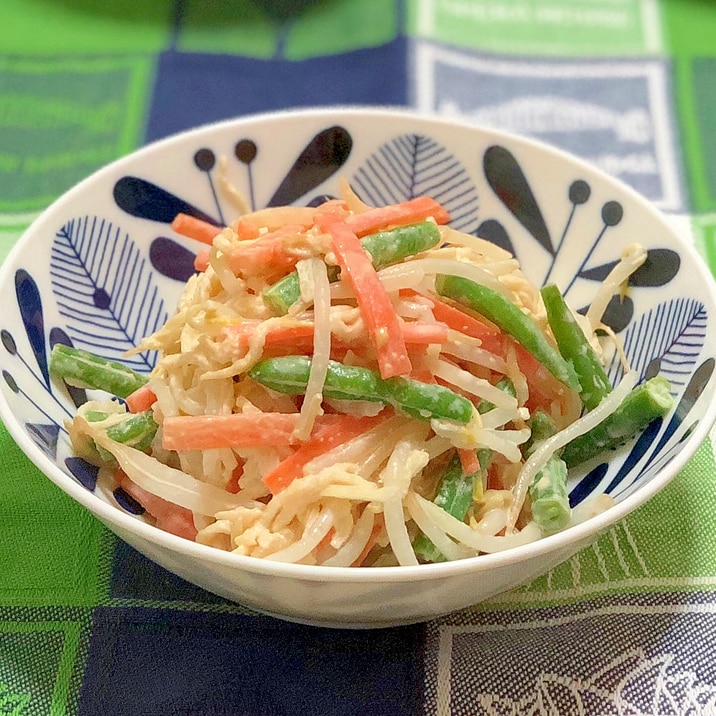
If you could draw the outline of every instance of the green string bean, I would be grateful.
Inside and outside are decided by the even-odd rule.
[[[564,460],[555,454],[551,456],[542,469],[537,472],[533,483],[529,489],[531,503],[532,519],[543,532],[554,532],[562,529],[570,523],[571,511],[567,489],[567,482],[568,470]]]
[[[549,342],[534,320],[524,313],[507,298],[494,290],[465,278],[453,276],[441,275],[436,278],[436,289],[439,294],[455,301],[478,313],[488,319],[514,338],[561,382],[573,390],[580,391],[579,381],[574,369]]]
[[[587,432],[568,443],[563,450],[562,457],[570,469],[611,450],[618,448],[640,433],[654,420],[665,415],[673,405],[669,381],[661,376],[656,376],[636,386],[617,409],[603,421]]]
[[[572,314],[557,286],[552,283],[540,289],[549,323],[561,354],[573,367],[576,373],[581,387],[580,396],[587,410],[594,409],[611,390],[611,385],[599,358]]]
[[[361,367],[344,365],[336,361],[330,361],[323,392],[326,397],[343,400],[361,400],[389,404],[401,412],[417,419],[428,420],[435,418],[467,423],[472,418],[473,406],[469,400],[440,385],[424,383],[407,378],[382,379],[376,371]],[[287,356],[263,360],[248,371],[249,377],[278,392],[291,395],[304,394],[309,378],[311,359],[304,356]]]
[[[486,447],[476,450],[480,467],[477,473],[469,475],[463,472],[461,461],[457,452],[450,462],[440,478],[436,495],[433,502],[444,509],[454,517],[460,520],[464,520],[471,505],[474,500],[476,484],[484,482],[493,456],[492,451]],[[426,562],[437,562],[446,561],[445,557],[425,534],[421,533],[413,540],[413,547],[416,554],[420,559]],[[495,386],[516,398],[516,392],[513,382],[508,378],[502,378]],[[494,404],[486,400],[481,400],[477,407],[478,413],[483,414],[495,408]]]
[[[77,387],[104,390],[118,397],[125,398],[147,382],[147,378],[124,365],[115,361],[111,361],[86,351],[74,348],[61,344],[54,344],[50,356],[49,366],[51,374],[57,378],[65,380],[68,384]]]
[[[473,475],[466,475],[462,468],[460,459],[457,452],[448,464],[440,479],[435,497],[433,502],[458,520],[464,520],[473,501],[474,479],[481,479],[480,473]],[[417,557],[425,562],[441,562],[446,561],[445,557],[429,538],[422,532],[414,538],[412,545]]]

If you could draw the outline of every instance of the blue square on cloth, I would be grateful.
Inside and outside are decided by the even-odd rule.
[[[348,104],[377,104],[404,105],[407,101],[406,56],[406,39],[400,37],[386,44],[339,54],[294,61],[279,58],[261,59],[214,54],[188,53],[168,51],[159,56],[145,139],[150,141],[206,123],[257,112],[287,108]]]
[[[111,598],[142,600],[146,602],[191,602],[203,604],[226,604],[227,601],[182,579],[148,559],[121,540],[117,540],[113,557],[109,591]]]
[[[78,716],[253,716],[332,715],[410,716],[421,711],[423,675],[422,662],[423,626],[376,630],[332,630],[283,623],[270,618],[157,609],[100,607],[94,613],[86,669],[80,697]]]
[[[413,47],[413,61],[420,71],[416,73],[415,98],[419,109],[485,126],[513,132],[545,142],[576,155],[626,183],[664,210],[680,212],[684,208],[683,170],[671,98],[672,67],[662,59],[599,60],[508,58],[466,52],[420,41]]]

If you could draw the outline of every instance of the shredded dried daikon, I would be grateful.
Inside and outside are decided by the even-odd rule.
[[[612,297],[621,290],[622,284],[646,261],[647,252],[643,247],[637,244],[631,244],[623,252],[621,258],[601,284],[587,311],[586,316],[593,330],[597,329],[601,323],[602,317]]]
[[[297,267],[300,280],[304,272],[308,278],[309,288],[304,300],[308,302],[312,301],[314,309],[314,324],[313,351],[308,381],[298,424],[294,432],[295,437],[300,440],[308,439],[312,431],[316,417],[322,415],[323,389],[330,359],[331,341],[330,308],[330,287],[325,263],[317,257],[298,262]]]

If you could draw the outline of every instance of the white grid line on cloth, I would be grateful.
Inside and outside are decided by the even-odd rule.
[[[489,601],[489,605],[510,605],[529,604],[538,606],[546,601],[557,600],[568,600],[627,590],[642,589],[654,590],[661,589],[677,589],[707,587],[716,587],[716,575],[704,577],[646,578],[631,578],[599,584],[581,585],[574,588],[535,592],[509,592],[505,594],[496,596]]]
[[[657,54],[663,51],[663,35],[660,10],[658,0],[638,0],[640,20],[645,52]],[[430,37],[434,35],[438,0],[417,0],[417,34],[422,37]]]
[[[642,27],[646,52],[658,53],[663,51],[663,36],[659,4],[657,0],[641,0],[641,8]]]

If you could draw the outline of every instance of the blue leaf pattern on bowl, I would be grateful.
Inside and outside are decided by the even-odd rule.
[[[704,304],[694,299],[679,298],[659,304],[635,320],[624,333],[623,347],[632,369],[636,370],[641,378],[659,374],[671,381],[673,394],[677,394],[686,383],[700,354],[704,343],[708,318]],[[620,361],[615,358],[608,372],[613,384],[621,378],[623,371]]]
[[[127,359],[123,354],[164,323],[168,316],[163,299],[155,283],[150,266],[128,234],[110,222],[95,216],[85,216],[69,221],[57,231],[53,244],[50,265],[53,292],[61,315],[65,318],[68,332],[77,347],[97,352],[107,358],[125,363],[140,372],[148,372],[154,366],[155,356],[149,352]]]
[[[58,438],[60,429],[58,425],[54,423],[45,423],[41,424],[31,423],[26,423],[25,427],[33,441],[43,450],[47,456],[54,460],[56,456]]]
[[[16,295],[21,316],[30,345],[47,388],[50,384],[44,324],[44,318],[41,295],[36,282],[27,270],[21,269],[15,272],[15,285]]]
[[[273,207],[291,204],[320,185],[339,170],[348,159],[352,148],[353,141],[349,132],[341,126],[335,126],[324,129],[314,136],[299,155],[276,191],[266,205]]]
[[[671,417],[651,456],[651,460],[658,456],[669,440],[674,436],[685,421],[694,405],[702,393],[707,384],[711,380],[716,364],[713,358],[708,358],[693,373],[675,408]]]
[[[98,478],[99,468],[83,459],[78,457],[70,457],[65,459],[65,465],[71,474],[86,488],[91,491],[95,490]]]
[[[397,203],[423,195],[431,196],[445,207],[452,218],[451,225],[455,228],[471,234],[477,226],[478,200],[476,189],[462,163],[444,147],[432,138],[420,135],[405,134],[381,146],[354,174],[352,184],[356,191],[365,202],[373,206],[379,206]]]
[[[556,254],[552,239],[530,185],[519,163],[511,152],[503,146],[495,145],[488,148],[484,154],[483,167],[486,178],[490,186],[505,206],[537,242],[552,255]]]

